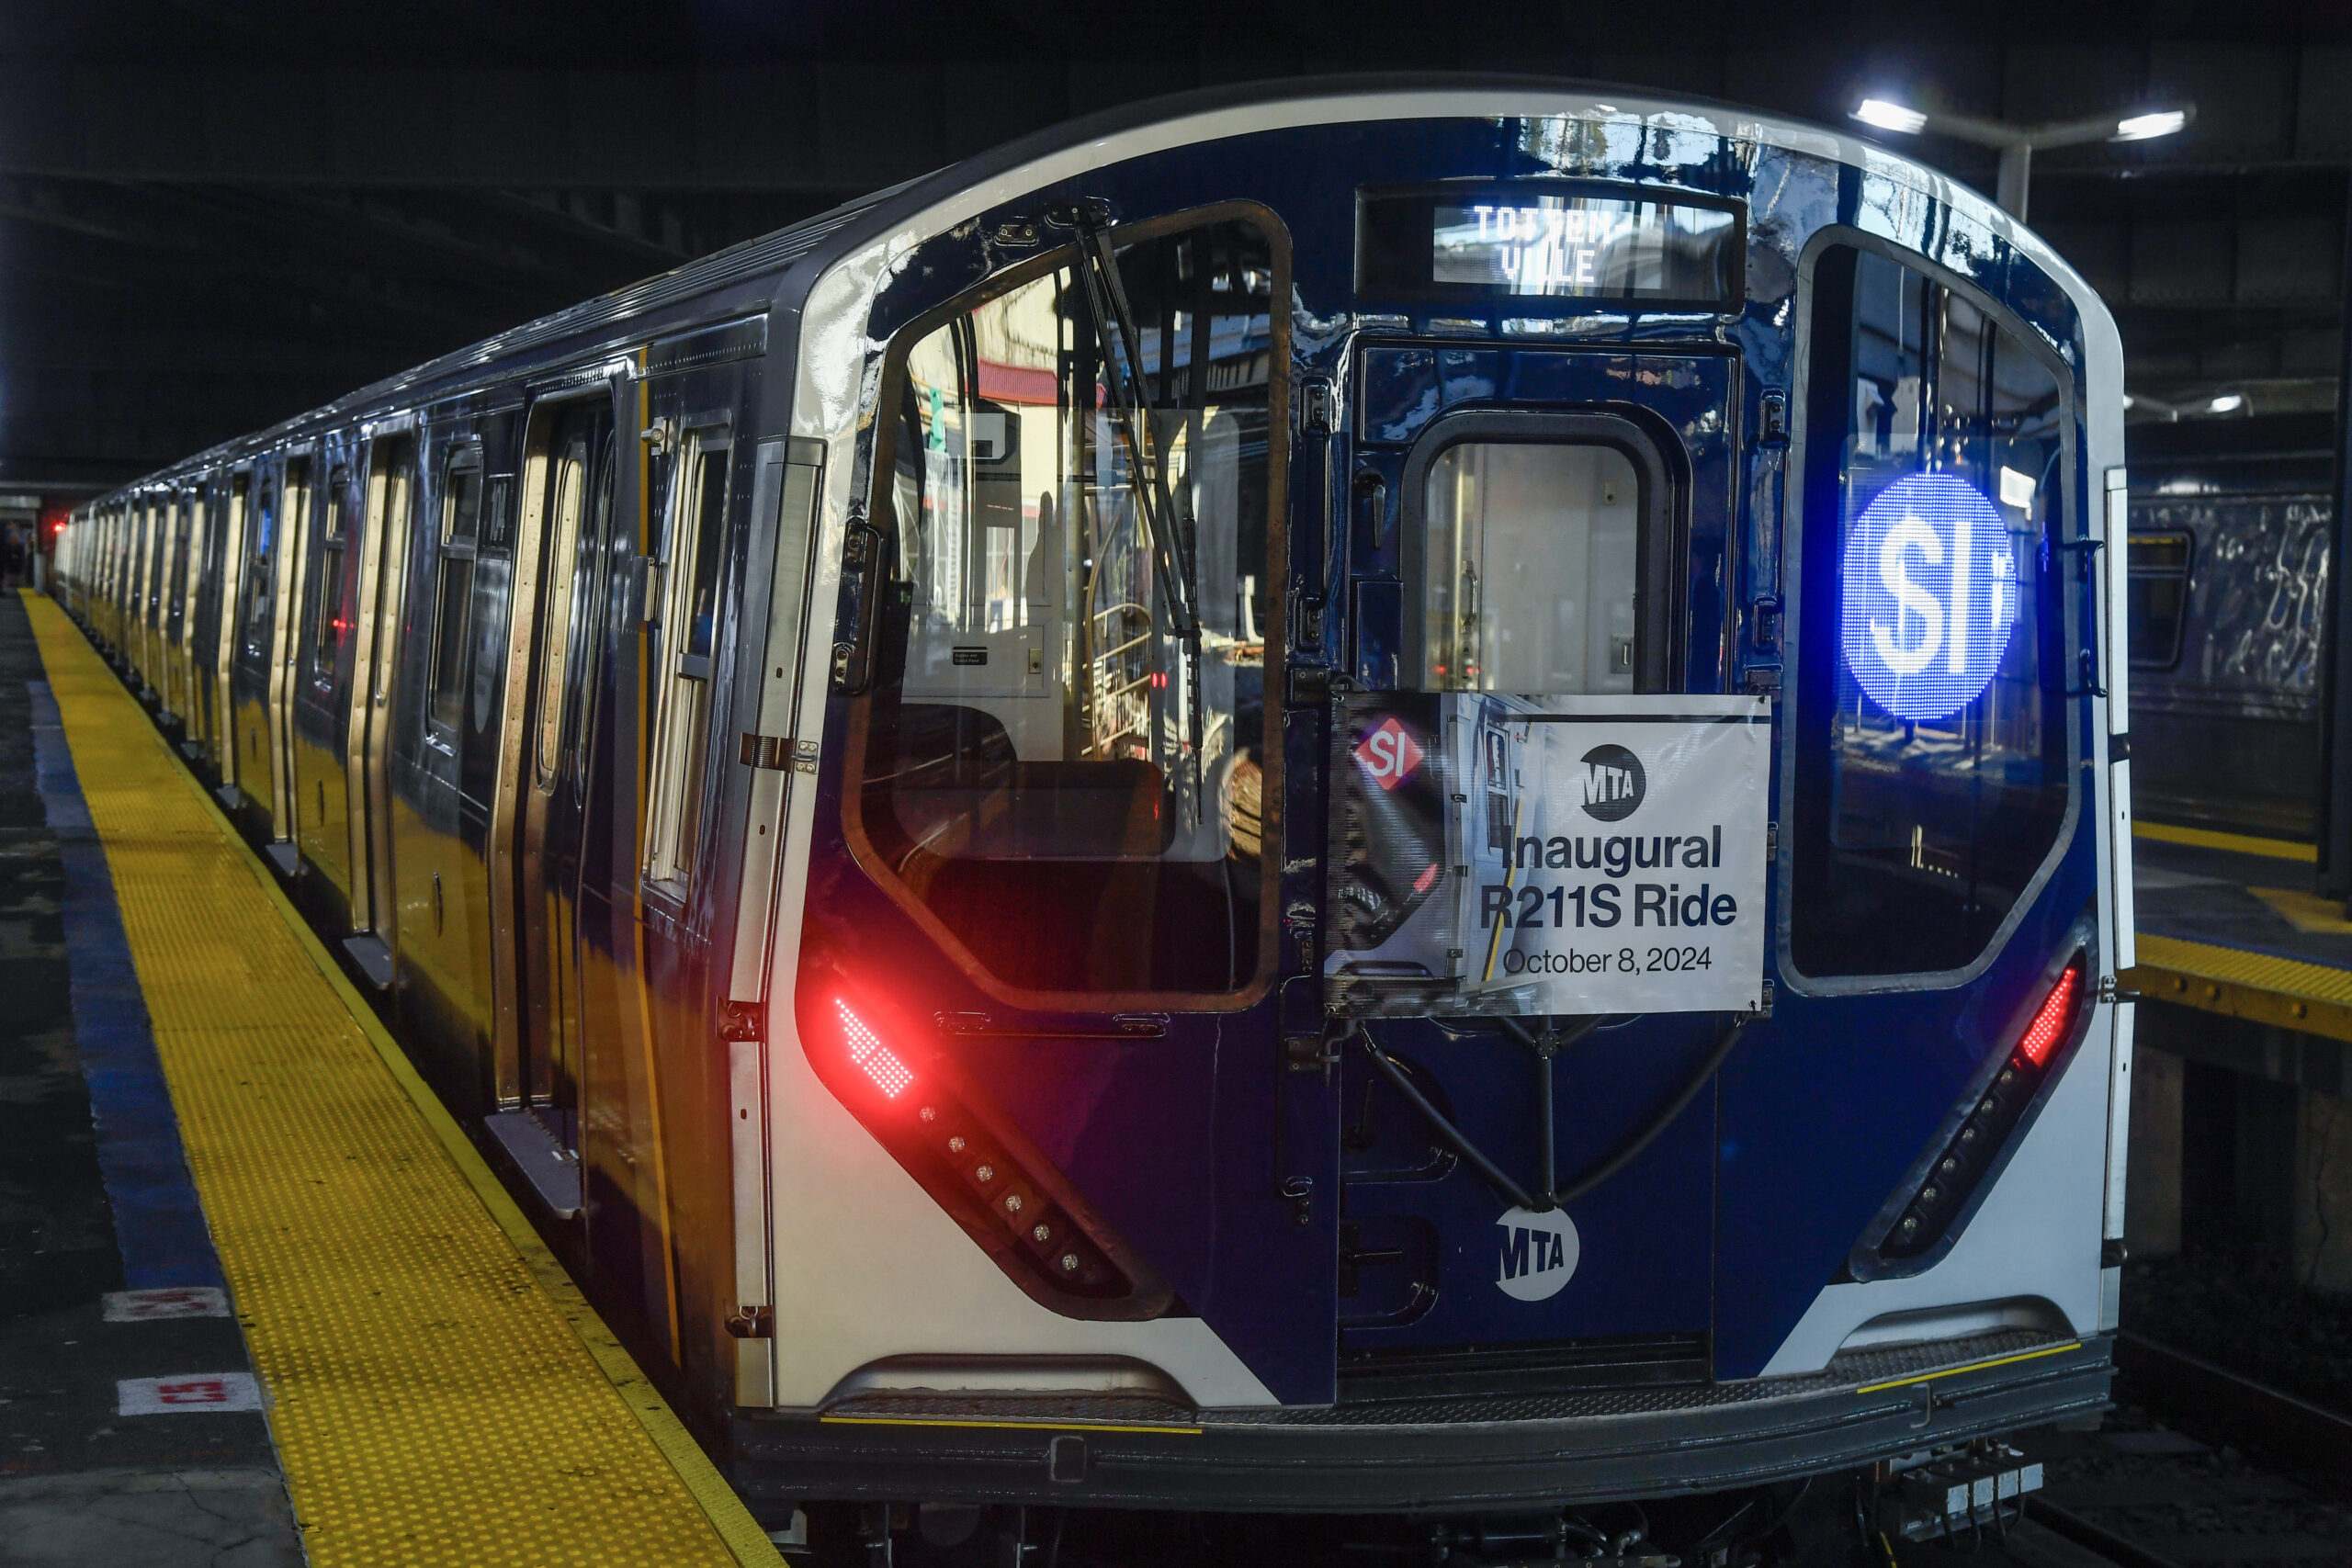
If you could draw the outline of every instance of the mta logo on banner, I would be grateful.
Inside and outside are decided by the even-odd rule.
[[[1855,520],[1845,547],[1841,640],[1844,656],[1864,693],[1897,718],[1939,719],[1964,708],[1988,686],[2006,652],[2018,610],[2019,583],[2007,523],[1983,492],[1950,473],[1908,474],[1879,492]]]
[[[1396,716],[1390,716],[1359,743],[1352,752],[1357,761],[1383,790],[1392,790],[1405,782],[1424,760],[1425,751]]]
[[[1587,752],[1581,759],[1586,768],[1584,811],[1597,819],[1607,822],[1619,821],[1631,815],[1641,804],[1646,790],[1645,773],[1638,757],[1627,748],[1615,744],[1603,744]]]
[[[1577,1232],[1566,1214],[1557,1209],[1541,1213],[1515,1208],[1506,1212],[1496,1223],[1501,1232],[1498,1287],[1515,1300],[1532,1302],[1550,1298],[1566,1286],[1577,1268],[1580,1254]]]

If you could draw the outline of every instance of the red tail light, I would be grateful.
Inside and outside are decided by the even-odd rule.
[[[884,1045],[878,1037],[851,1010],[845,1001],[836,998],[835,1005],[842,1021],[845,1044],[852,1061],[861,1067],[886,1097],[894,1100],[914,1082],[914,1074]]]
[[[1107,1226],[1060,1171],[993,1106],[956,1059],[930,1044],[922,1026],[909,1022],[899,999],[865,988],[828,964],[805,967],[796,1008],[809,1064],[841,1102],[920,1184],[1033,1297],[1071,1316],[1147,1318],[1164,1311],[1173,1294]]]
[[[2050,1052],[2064,1036],[2073,1017],[2075,998],[2081,982],[2082,969],[2078,964],[2070,964],[2063,973],[2018,1044],[2016,1055],[2036,1069],[2043,1066]]]
[[[1931,1250],[1947,1235],[1997,1161],[2046,1080],[2056,1048],[2075,1032],[2087,970],[2086,957],[2078,952],[2060,975],[2012,1048],[2001,1060],[1991,1079],[1974,1089],[1958,1129],[1928,1166],[1927,1175],[1876,1248],[1880,1259],[1890,1261],[1916,1258]]]

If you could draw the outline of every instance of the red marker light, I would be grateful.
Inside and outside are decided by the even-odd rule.
[[[2018,1044],[2017,1055],[2030,1066],[2040,1068],[2070,1025],[2075,994],[2083,974],[2079,965],[2070,964],[2063,973]]]
[[[887,1098],[897,1099],[913,1081],[915,1075],[885,1047],[877,1036],[838,998],[835,1004],[842,1022],[844,1038],[852,1061],[863,1068]]]

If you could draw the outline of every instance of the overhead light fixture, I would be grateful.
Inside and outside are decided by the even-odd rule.
[[[1876,128],[1901,134],[1917,134],[1927,125],[1928,116],[1923,112],[1892,101],[1867,97],[1852,112],[1852,117]]]
[[[2117,124],[2112,140],[2118,141],[2134,141],[2158,138],[2179,132],[2188,121],[2188,112],[2183,109],[2170,109],[2142,114],[2122,118]]]
[[[2132,395],[2127,393],[2122,396],[2121,403],[2123,408],[2128,411],[2135,406],[2137,400]]]
[[[2245,400],[2243,395],[2234,392],[2222,394],[2211,399],[2208,405],[2208,412],[2222,414],[2234,412],[2244,407]]]

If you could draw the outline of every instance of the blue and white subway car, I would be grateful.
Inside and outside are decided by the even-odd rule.
[[[1785,1506],[1717,1507],[1678,1539],[1667,1500],[1828,1479],[1872,1530],[1981,1527],[2036,1478],[1999,1439],[2104,1404],[2116,1316],[2131,1024],[2114,979],[2132,961],[2123,644],[2121,356],[2109,312],[2051,248],[1969,189],[1858,139],[1728,107],[1498,76],[1267,84],[1123,108],[1038,135],[445,360],[94,506],[66,592],[125,659],[171,641],[130,582],[189,582],[185,675],[208,761],[436,1072],[760,1510],[913,1551],[1045,1507],[1552,1520],[1533,1536],[1445,1525],[1459,1560],[1637,1554],[1609,1510],[1650,1501],[1654,1550],[1716,1560]],[[154,564],[178,493],[245,532],[179,575]]]

